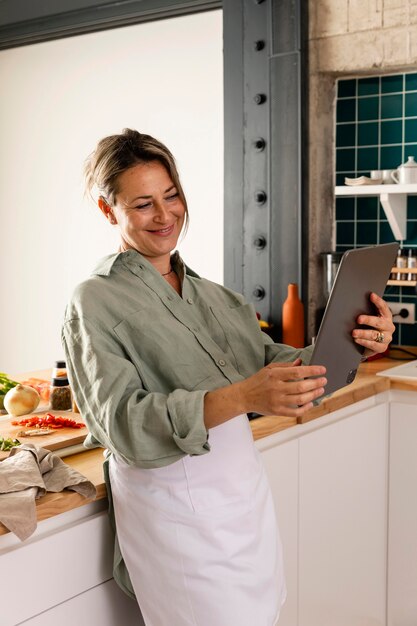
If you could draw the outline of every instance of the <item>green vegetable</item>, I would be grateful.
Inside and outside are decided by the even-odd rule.
[[[0,437],[0,451],[10,451],[13,447],[21,445],[21,443],[18,439],[6,438]]]
[[[0,372],[0,410],[4,408],[4,397],[8,391],[18,385],[19,383],[10,379],[7,374]]]
[[[0,372],[0,391],[4,393],[4,394],[10,389],[14,387],[19,383],[15,381],[14,381],[9,378],[7,374]]]

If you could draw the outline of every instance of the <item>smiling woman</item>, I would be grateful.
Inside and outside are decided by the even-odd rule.
[[[97,203],[104,217],[120,236],[119,252],[102,259],[92,276],[76,287],[65,314],[62,336],[71,385],[78,405],[89,429],[88,445],[99,444],[109,450],[106,484],[112,499],[117,533],[115,578],[128,593],[137,597],[147,626],[213,625],[274,626],[285,596],[281,546],[269,484],[251,434],[246,412],[301,414],[325,391],[322,366],[303,366],[295,359],[302,354],[308,360],[309,352],[276,345],[260,329],[253,306],[246,303],[240,295],[199,276],[186,266],[175,249],[189,212],[172,153],[157,139],[128,128],[120,134],[103,138],[86,163],[87,188],[97,190]],[[291,361],[285,365],[271,361]]]
[[[86,163],[87,190],[91,191],[94,184],[99,190],[98,206],[108,221],[119,228],[120,238],[119,251],[140,250],[143,257],[149,260],[180,294],[180,286],[178,277],[171,267],[171,252],[175,248],[185,222],[188,218],[187,205],[174,159],[170,151],[152,137],[126,128],[122,134],[104,138]]]
[[[325,366],[308,364],[312,347],[296,349],[276,343],[260,329],[254,308],[241,295],[198,275],[184,263],[176,248],[187,214],[187,206],[173,156],[164,144],[148,135],[126,128],[121,134],[103,138],[86,163],[87,189],[97,188],[97,202],[104,218],[119,233],[119,251],[102,259],[91,276],[78,285],[66,309],[62,337],[71,385],[78,405],[89,430],[88,445],[107,448],[106,483],[112,501],[117,538],[114,577],[125,591],[137,598],[147,626],[228,626],[237,622],[241,626],[275,626],[286,594],[281,545],[270,488],[260,457],[254,445],[247,413],[301,417],[325,391]],[[360,319],[375,330],[354,331],[354,341],[378,351],[386,350],[377,337],[390,341],[392,326],[385,303],[373,299],[382,315]]]
[[[187,211],[183,193],[177,175],[172,176],[179,182],[175,185],[167,168],[158,160],[148,160],[144,162],[140,161],[119,175],[117,190],[109,189],[109,197],[114,197],[113,203],[100,194],[98,204],[101,210],[110,223],[119,227],[121,240],[120,250],[139,249],[145,258],[155,259],[155,264],[162,273],[170,271],[170,253],[177,242],[182,229]],[[135,159],[155,159],[155,154],[144,150],[139,156],[131,155]],[[147,138],[134,131],[127,130],[125,134],[126,138],[136,133],[138,139],[145,142]],[[174,171],[175,166],[172,159],[171,167]]]

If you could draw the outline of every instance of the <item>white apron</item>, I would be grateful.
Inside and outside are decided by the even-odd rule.
[[[209,430],[210,453],[199,456],[188,456],[163,468],[145,469],[130,466],[114,455],[110,459],[109,469],[118,538],[120,546],[146,626],[275,626],[286,595],[282,558],[282,551],[270,489],[260,455],[253,442],[251,429],[246,415],[241,415]]]

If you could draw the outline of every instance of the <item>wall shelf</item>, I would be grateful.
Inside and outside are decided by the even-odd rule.
[[[407,195],[417,195],[417,184],[379,184],[381,185],[336,186],[335,191],[335,196],[379,196],[380,201],[396,240],[405,240],[407,237]]]
[[[387,281],[387,286],[391,286],[414,287],[417,286],[417,281],[411,280],[412,281],[404,280],[391,280],[391,279]]]
[[[403,280],[391,279],[387,281],[387,286],[394,286],[413,287],[417,286],[417,268],[407,268],[393,267],[390,273],[413,274],[415,279],[416,280]]]

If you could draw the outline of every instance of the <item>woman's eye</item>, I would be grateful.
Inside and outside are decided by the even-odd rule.
[[[178,198],[179,194],[177,191],[176,193],[171,195],[167,197],[166,196],[166,200],[172,200]]]
[[[146,204],[139,205],[135,208],[139,209],[143,209],[147,208],[151,206],[151,203],[144,203]]]

